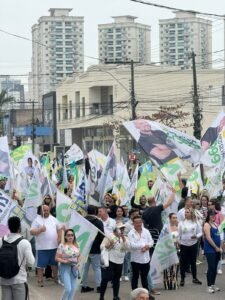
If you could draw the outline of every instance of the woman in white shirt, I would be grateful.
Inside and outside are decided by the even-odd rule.
[[[72,300],[74,299],[76,283],[79,274],[78,265],[80,253],[80,249],[78,243],[76,242],[76,238],[73,229],[67,229],[65,232],[64,243],[61,243],[58,247],[55,259],[56,259],[56,261],[60,263],[59,269],[60,279],[61,281],[64,285],[64,291],[62,299],[65,300]]]
[[[101,250],[106,249],[108,250],[109,260],[109,266],[102,268],[102,279],[100,289],[100,300],[104,300],[105,292],[107,288],[108,281],[112,281],[113,287],[113,300],[120,300],[119,295],[120,281],[125,254],[128,247],[128,242],[126,237],[124,233],[125,228],[125,224],[117,224],[115,229],[113,233],[108,237],[110,238],[105,238],[100,246]]]
[[[200,224],[196,220],[194,212],[192,208],[185,208],[185,219],[179,222],[178,227],[178,239],[180,246],[180,271],[181,277],[180,286],[184,286],[185,280],[185,274],[188,265],[191,265],[191,270],[193,278],[193,283],[198,284],[202,284],[202,282],[197,279],[197,274],[196,261],[198,249],[198,240],[202,235],[202,228]]]

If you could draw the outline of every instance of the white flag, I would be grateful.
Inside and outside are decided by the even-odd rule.
[[[161,232],[158,240],[155,247],[151,261],[150,265],[150,269],[151,279],[153,284],[158,284],[163,282],[163,279],[162,272],[166,269],[173,265],[177,264],[179,261],[177,254],[177,252],[168,224],[165,224]]]

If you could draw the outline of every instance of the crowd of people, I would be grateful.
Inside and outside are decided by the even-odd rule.
[[[157,205],[157,200],[151,193],[154,182],[151,178],[148,182],[149,195],[141,195],[138,203],[133,197],[128,205],[121,205],[117,196],[110,191],[105,194],[104,200],[99,207],[91,205],[87,206],[85,218],[98,229],[98,233],[93,243],[83,271],[80,267],[80,259],[81,251],[74,230],[59,223],[56,217],[56,199],[50,195],[44,195],[43,202],[37,209],[37,215],[30,226],[30,244],[21,234],[22,230],[19,217],[11,217],[8,221],[9,234],[0,240],[0,269],[1,267],[1,250],[6,243],[14,243],[17,248],[19,270],[12,278],[4,278],[0,272],[2,291],[2,299],[7,300],[15,299],[20,300],[26,299],[27,285],[26,264],[35,265],[37,284],[40,288],[44,288],[45,284],[44,278],[52,278],[56,284],[63,284],[61,300],[74,300],[77,282],[81,280],[80,293],[98,292],[100,300],[108,299],[107,292],[107,285],[112,283],[113,293],[113,300],[120,300],[120,281],[130,281],[131,292],[130,296],[132,300],[153,299],[161,293],[155,289],[152,283],[150,269],[150,261],[161,232],[163,228],[162,212],[171,206],[175,198],[175,190],[171,189],[171,193],[163,204]],[[165,289],[175,289],[184,287],[187,273],[191,273],[193,284],[199,285],[203,284],[197,277],[197,261],[199,253],[204,253],[208,267],[206,277],[208,293],[214,293],[220,290],[215,284],[217,273],[221,274],[221,258],[223,250],[224,233],[218,229],[225,218],[221,209],[222,201],[221,197],[210,199],[205,190],[199,196],[189,197],[188,190],[183,181],[179,178],[181,189],[181,197],[177,212],[171,212],[168,216],[167,226],[172,236],[180,262],[163,271]],[[33,166],[30,158],[26,170],[27,176],[34,176],[39,168]],[[89,270],[91,265],[93,269],[95,282],[95,288],[89,286]],[[66,192],[69,197],[72,192],[74,179],[69,177],[69,184]],[[16,201],[19,205],[23,204],[13,190],[11,194],[12,199]],[[0,180],[0,189],[4,190],[7,181],[3,176]]]

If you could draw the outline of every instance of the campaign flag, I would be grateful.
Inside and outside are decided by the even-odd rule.
[[[86,207],[86,181],[85,170],[83,166],[82,166],[78,168],[79,176],[79,181],[76,186],[74,190],[74,194],[72,198],[73,199],[73,203],[77,206],[77,210],[79,210],[79,208],[85,209]]]
[[[160,176],[158,176],[152,188],[152,194],[154,195],[157,205],[164,204],[168,199],[171,196],[172,192],[170,184],[164,180],[161,179]],[[173,203],[165,210],[163,216],[164,222],[164,224],[167,216],[172,212],[176,213],[178,209],[178,205],[180,200],[180,198],[176,193]]]
[[[205,165],[211,167],[212,167],[221,163],[222,158],[222,154],[224,154],[224,145],[223,141],[224,137],[223,134],[221,137],[220,133],[225,130],[225,114],[222,110],[214,120],[201,139],[201,145],[202,153],[201,162]],[[223,145],[222,147],[220,146]]]
[[[150,273],[151,279],[153,284],[158,284],[163,282],[163,271],[173,265],[178,264],[179,260],[177,254],[177,252],[168,223],[166,223],[163,228],[161,232],[158,240],[155,247],[151,261],[150,266]]]
[[[132,121],[124,122],[123,125],[143,149],[151,158],[158,167],[178,157],[189,161],[195,164],[199,164],[201,153],[200,141],[184,133],[172,128],[166,126],[157,122],[147,120],[143,119],[139,119]]]
[[[10,175],[10,164],[9,153],[8,140],[6,136],[2,137],[0,137],[0,175],[2,175],[6,177],[9,177]]]
[[[71,199],[64,194],[57,190],[57,198],[56,202],[57,204],[56,213],[58,221],[62,224],[65,224],[67,228],[73,229],[76,236],[76,239],[79,244],[80,248],[81,258],[79,271],[82,279],[83,272],[85,263],[86,263],[92,244],[98,232],[98,229],[82,216],[78,213],[75,210],[71,209]],[[81,279],[76,283],[76,291],[79,286]]]
[[[103,200],[105,193],[113,187],[113,182],[115,181],[116,177],[116,166],[117,168],[116,161],[116,154],[115,156],[116,146],[114,141],[109,151],[103,171],[99,180],[98,185],[96,189],[99,192],[100,196],[100,201],[104,201]]]
[[[128,205],[126,206],[130,207],[130,203],[131,199],[135,194],[136,188],[137,190],[138,174],[139,166],[137,165],[133,173],[133,175],[131,179],[130,185],[126,192],[126,197],[121,201],[121,205]]]
[[[203,189],[203,182],[202,182],[200,166],[198,166],[191,175],[188,179],[187,182],[187,186],[191,193],[194,194],[198,195],[201,190]]]
[[[139,167],[139,171],[141,174],[139,179],[138,179],[136,191],[135,196],[135,203],[139,205],[139,201],[140,197],[144,195],[144,196],[148,197],[152,195],[151,190],[149,190],[148,184],[148,180],[155,180],[155,175],[153,171],[152,163],[149,161]]]
[[[224,171],[224,167],[223,164],[220,164],[220,165],[210,168],[205,172],[207,179],[207,181],[204,187],[208,192],[210,198],[215,197],[217,197],[222,188],[222,175]]]
[[[9,218],[13,216],[16,216],[20,218],[22,227],[23,229],[28,225],[25,216],[25,211],[18,205],[16,201],[14,201],[7,195],[1,190],[0,191],[0,222],[1,226],[0,231],[0,237],[4,236],[8,231],[7,223]]]
[[[130,180],[126,166],[125,167],[124,163],[121,163],[119,168],[121,173],[120,176],[116,177],[118,178],[115,183],[114,186],[116,189],[116,191],[115,192],[118,197],[119,201],[120,199],[120,204],[126,202],[127,200],[127,193],[129,189],[130,185]],[[113,189],[113,194],[114,192],[114,187]]]
[[[70,147],[70,148],[65,154],[65,156],[66,164],[70,164],[74,162],[76,162],[83,159],[84,157],[84,155],[82,151],[78,145],[74,144]]]
[[[18,162],[25,157],[28,151],[30,152],[32,151],[32,147],[31,144],[29,145],[22,145],[18,147],[11,151],[10,156],[15,162]]]
[[[25,208],[30,207],[37,207],[41,205],[42,203],[42,199],[40,185],[39,179],[33,178],[28,187],[27,192],[25,196],[25,199],[23,207]]]

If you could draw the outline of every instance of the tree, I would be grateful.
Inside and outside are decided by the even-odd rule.
[[[140,117],[141,118],[148,119],[152,121],[156,121],[165,125],[172,128],[187,128],[193,126],[193,123],[188,123],[185,121],[189,119],[190,113],[188,112],[184,112],[182,109],[184,105],[182,104],[178,104],[180,105],[168,106],[160,106],[158,112],[154,113],[150,116],[148,115]]]
[[[3,117],[4,113],[3,108],[6,104],[11,103],[13,100],[14,102],[14,97],[10,96],[7,95],[7,91],[5,90],[3,90],[0,94],[0,137],[3,133]]]

